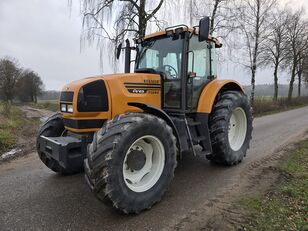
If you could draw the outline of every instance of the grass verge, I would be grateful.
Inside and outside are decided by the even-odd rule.
[[[17,140],[17,136],[19,132],[19,130],[22,125],[22,112],[18,108],[14,106],[10,106],[10,110],[2,103],[0,103],[0,153],[2,153],[13,147]]]
[[[308,105],[308,96],[301,96],[303,97],[298,97],[294,98],[290,101],[286,98],[279,98],[277,102],[273,102],[272,98],[266,97],[259,97],[255,99],[254,108],[253,106],[254,116],[258,117],[267,115],[281,112],[306,106]]]
[[[252,218],[244,226],[244,230],[294,230],[298,231],[303,230],[308,230],[308,140],[300,143],[296,149],[296,150],[291,151],[290,155],[284,159],[278,167],[281,173],[278,182],[268,190],[266,194],[244,199],[241,203],[245,209],[247,209]]]

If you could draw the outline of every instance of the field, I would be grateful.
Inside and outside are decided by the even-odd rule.
[[[35,107],[33,108],[44,109],[49,110],[54,112],[59,110],[59,107],[58,100],[39,100],[37,104],[32,103],[32,104],[29,105],[33,107]]]

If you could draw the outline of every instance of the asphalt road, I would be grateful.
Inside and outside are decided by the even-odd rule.
[[[186,155],[180,162],[176,170],[175,178],[169,190],[164,196],[162,201],[149,210],[138,215],[130,216],[120,214],[104,206],[92,195],[84,181],[83,174],[61,177],[47,169],[39,160],[35,153],[20,158],[9,163],[0,165],[0,230],[159,230],[163,228],[173,229],[176,221],[184,217],[188,213],[193,211],[205,201],[213,197],[222,190],[226,189],[228,185],[238,181],[240,176],[252,163],[257,162],[261,159],[272,154],[283,145],[293,141],[308,129],[308,106],[299,109],[254,119],[254,125],[253,138],[249,152],[244,162],[237,166],[228,168],[211,165],[207,160]]]

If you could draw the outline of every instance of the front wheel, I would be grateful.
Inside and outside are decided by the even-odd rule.
[[[75,167],[77,166],[66,166],[65,168],[60,165],[57,160],[54,159],[49,157],[42,152],[41,153],[40,148],[39,137],[43,135],[43,136],[50,137],[58,137],[62,136],[65,132],[65,128],[63,122],[62,117],[60,113],[55,113],[46,120],[42,125],[39,130],[36,143],[37,152],[41,160],[47,167],[53,171],[58,173],[61,175],[68,175],[78,173],[82,171],[82,170],[81,166]]]
[[[167,189],[174,175],[174,170],[176,166],[176,139],[171,128],[163,120],[152,115],[140,113],[130,113],[120,116],[110,121],[100,130],[95,135],[92,143],[88,147],[87,157],[85,161],[85,171],[86,179],[90,187],[98,199],[102,200],[105,204],[110,205],[125,213],[138,213],[145,209],[149,208],[159,201],[164,193]]]
[[[220,94],[217,99],[209,119],[210,136],[212,143],[213,153],[207,157],[212,161],[219,164],[234,165],[240,163],[246,154],[250,143],[252,132],[252,120],[253,120],[250,103],[247,97],[244,93],[236,91],[227,91]]]

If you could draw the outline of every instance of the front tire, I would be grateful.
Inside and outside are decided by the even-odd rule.
[[[60,174],[61,175],[68,175],[78,173],[82,171],[82,169],[80,168],[72,167],[68,166],[67,168],[63,168],[57,161],[51,158],[50,158],[40,151],[40,145],[38,141],[39,137],[42,135],[48,137],[58,137],[62,136],[65,131],[65,130],[62,118],[61,113],[58,112],[49,117],[42,125],[39,130],[37,138],[36,146],[38,155],[42,162],[50,169],[55,172]]]
[[[210,117],[209,121],[210,135],[212,143],[213,153],[207,157],[214,163],[228,165],[235,165],[241,162],[247,152],[252,136],[252,120],[253,120],[251,108],[248,98],[244,93],[237,91],[227,91],[220,94],[217,99]]]
[[[88,147],[87,157],[85,160],[85,173],[86,179],[95,196],[107,205],[112,206],[125,213],[139,213],[143,210],[150,208],[157,202],[160,201],[162,196],[167,189],[174,176],[174,170],[176,166],[176,139],[171,128],[161,119],[152,115],[140,113],[128,113],[117,117],[110,121],[100,130],[94,136],[93,142]]]

